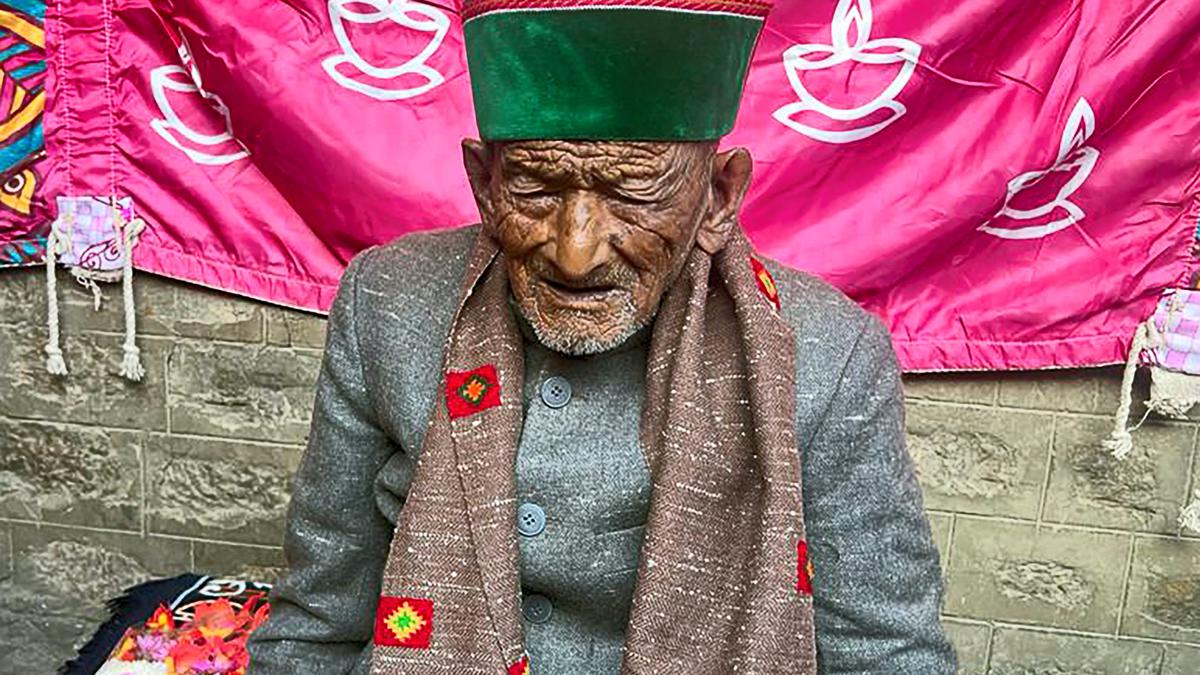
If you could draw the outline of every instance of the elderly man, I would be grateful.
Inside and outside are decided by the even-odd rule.
[[[746,150],[717,151],[716,142],[732,125],[747,64],[768,7],[754,0],[650,1],[480,0],[463,8],[464,28],[481,137],[462,146],[483,223],[477,227],[405,238],[360,254],[349,266],[332,310],[309,447],[296,479],[285,547],[291,569],[274,590],[272,617],[251,642],[253,675],[323,673],[680,674],[954,673],[954,657],[939,623],[940,570],[904,441],[900,376],[883,326],[826,284],[757,257],[736,218],[752,174]]]

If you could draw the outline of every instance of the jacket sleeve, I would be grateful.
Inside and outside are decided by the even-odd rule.
[[[898,674],[951,675],[956,672],[955,654],[945,635],[939,616],[943,588],[939,559],[905,442],[902,386],[889,334],[879,322],[870,318],[857,339],[824,416],[802,453],[806,532],[812,561],[818,668],[820,675],[894,675]]]
[[[249,646],[251,661],[248,672],[259,675],[341,674],[366,671],[382,574],[393,529],[377,508],[372,488],[378,471],[397,449],[377,423],[364,377],[355,323],[357,276],[368,256],[362,254],[351,263],[343,277],[329,317],[327,343],[319,377],[308,445],[293,483],[293,496],[288,510],[284,549],[289,569],[270,594],[271,608],[270,619],[253,634]]]

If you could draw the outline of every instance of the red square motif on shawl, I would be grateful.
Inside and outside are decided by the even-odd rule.
[[[433,626],[433,602],[427,599],[407,597],[381,596],[377,611],[375,626],[375,645],[383,646],[425,649],[429,647]]]
[[[804,595],[812,595],[813,591],[812,583],[813,569],[813,565],[808,553],[807,543],[803,540],[799,540],[797,544],[797,590]]]
[[[757,258],[751,257],[750,264],[756,280],[757,285],[760,291],[775,307],[777,311],[781,309],[781,304],[777,287],[771,274]]]
[[[530,675],[530,668],[528,656],[525,656],[516,662],[508,666],[507,671],[507,675]]]
[[[491,365],[486,365],[474,370],[466,371],[448,371],[446,375],[446,400],[450,419],[467,416],[501,404],[501,389],[495,367]]]

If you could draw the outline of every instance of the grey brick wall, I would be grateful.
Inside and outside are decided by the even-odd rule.
[[[117,377],[122,325],[116,293],[99,313],[92,312],[90,295],[61,276],[65,349],[73,375],[60,381],[42,370],[45,329],[44,276],[33,270],[0,272],[0,673],[49,673],[106,617],[102,601],[137,581],[187,570],[272,579],[284,564],[279,547],[290,478],[302,451],[324,332],[322,319],[144,275],[137,279],[140,331],[148,378],[134,385]],[[1119,371],[1105,369],[1031,374],[923,376],[908,378],[908,427],[947,581],[945,618],[966,673],[1004,675],[1182,675],[1200,672],[1200,538],[1180,534],[1175,518],[1200,469],[1194,461],[1198,423],[1151,420],[1136,435],[1136,454],[1120,463],[1098,450],[1118,398]]]

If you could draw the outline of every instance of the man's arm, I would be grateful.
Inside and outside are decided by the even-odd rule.
[[[284,545],[289,571],[272,590],[270,620],[255,632],[250,642],[251,665],[248,671],[258,675],[337,674],[367,672],[375,609],[393,527],[377,510],[373,490],[376,474],[396,449],[377,423],[364,379],[355,324],[356,277],[366,255],[355,258],[344,275],[328,321],[328,339],[318,384],[308,447],[294,480]]]
[[[805,518],[814,570],[814,599],[819,671],[822,675],[953,675],[956,670],[954,653],[946,638],[939,617],[942,587],[939,559],[905,442],[902,387],[890,338],[881,323],[870,318],[857,340],[823,419],[803,453]]]

